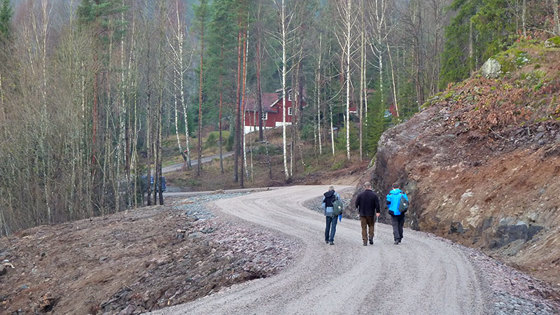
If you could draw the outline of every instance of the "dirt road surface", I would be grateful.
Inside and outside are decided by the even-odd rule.
[[[181,170],[184,164],[182,163],[177,163],[179,164],[175,164],[167,166],[162,168],[162,173],[164,174]],[[207,163],[212,161],[215,159],[219,159],[219,154],[215,154],[217,155],[213,155],[201,158],[201,163]],[[233,155],[233,152],[226,152],[222,154],[223,159]],[[194,166],[198,164],[198,159],[191,159],[191,165]]]
[[[198,300],[158,311],[153,314],[370,314],[374,313],[381,314],[482,314],[487,312],[486,290],[479,280],[473,266],[461,251],[448,244],[415,231],[405,230],[403,244],[393,246],[392,233],[389,226],[378,224],[374,245],[362,246],[359,221],[344,219],[337,226],[334,246],[325,244],[323,234],[325,221],[323,216],[304,207],[304,201],[322,194],[325,186],[297,186],[287,188],[251,194],[232,199],[216,201],[215,205],[223,212],[266,227],[281,237],[292,237],[300,239],[304,244],[296,262],[278,275],[239,284]]]

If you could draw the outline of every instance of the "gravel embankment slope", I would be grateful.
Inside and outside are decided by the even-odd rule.
[[[378,224],[375,245],[362,247],[359,222],[345,219],[338,225],[334,246],[326,245],[321,236],[324,229],[324,218],[303,206],[304,201],[323,193],[325,186],[296,186],[283,189],[246,195],[237,198],[216,201],[215,205],[223,212],[300,239],[305,246],[298,247],[301,252],[295,254],[297,261],[278,275],[237,285],[217,293],[189,303],[158,311],[157,314],[250,314],[255,313],[324,314],[389,313],[434,314],[444,312],[450,314],[487,314],[486,290],[481,283],[473,266],[462,250],[452,244],[428,237],[423,233],[406,230],[403,244],[396,246],[392,244],[392,232],[389,226]]]

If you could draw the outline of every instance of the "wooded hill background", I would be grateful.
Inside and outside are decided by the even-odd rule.
[[[506,48],[521,37],[546,37],[560,34],[557,0],[240,0],[189,1],[181,0],[2,0],[0,10],[0,236],[23,228],[115,212],[152,203],[163,203],[163,197],[151,193],[158,190],[162,164],[162,140],[173,136],[177,144],[177,156],[185,150],[189,160],[200,158],[202,139],[211,130],[229,130],[230,139],[219,139],[220,146],[229,141],[235,153],[235,167],[231,175],[243,185],[243,138],[241,125],[244,104],[249,96],[260,100],[261,93],[294,90],[296,103],[304,97],[308,107],[294,112],[296,119],[289,136],[283,129],[284,176],[288,181],[292,175],[286,165],[294,144],[300,141],[314,142],[316,155],[335,154],[333,129],[337,128],[347,159],[370,159],[375,155],[378,138],[386,128],[413,115],[429,96],[470,75],[489,57]],[[142,174],[156,178],[145,198],[140,188]],[[359,108],[356,116],[349,115],[351,105]],[[260,132],[260,141],[266,141],[266,133]]]

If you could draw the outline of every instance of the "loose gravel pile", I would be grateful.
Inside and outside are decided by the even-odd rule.
[[[261,278],[271,276],[286,267],[294,259],[293,254],[299,244],[296,240],[287,238],[275,238],[267,230],[238,219],[224,216],[217,216],[209,203],[216,200],[238,197],[246,193],[236,193],[232,194],[218,194],[197,196],[182,200],[180,205],[174,206],[178,210],[185,211],[186,215],[195,219],[194,230],[188,237],[206,237],[208,241],[220,245],[223,250],[220,254],[225,257],[241,257],[238,261],[244,270],[254,275],[254,278]],[[238,277],[233,273],[231,277]]]

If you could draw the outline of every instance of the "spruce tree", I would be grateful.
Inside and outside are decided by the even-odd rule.
[[[0,9],[0,40],[4,40],[10,38],[11,34],[11,26],[10,28],[11,19],[13,12],[9,0],[3,0],[2,5]]]

